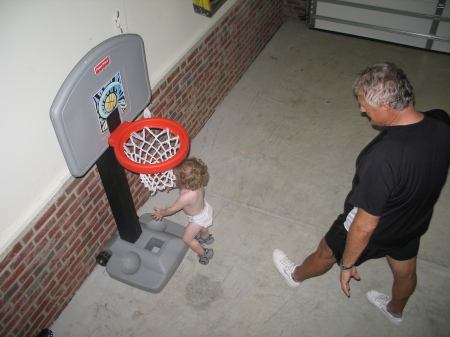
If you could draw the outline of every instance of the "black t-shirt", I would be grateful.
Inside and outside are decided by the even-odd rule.
[[[356,171],[353,181],[352,189],[347,198],[344,212],[348,214],[354,206],[362,209],[375,216],[380,216],[380,221],[371,238],[371,243],[384,248],[391,248],[401,246],[425,233],[429,226],[434,206],[445,183],[450,163],[450,127],[443,121],[438,121],[433,114],[424,113],[425,117],[422,121],[411,125],[387,127],[363,149],[356,161]],[[442,116],[441,109],[438,115]]]

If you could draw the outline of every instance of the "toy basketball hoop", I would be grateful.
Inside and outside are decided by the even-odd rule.
[[[178,123],[172,120],[164,118],[145,118],[132,123],[128,122],[124,122],[117,127],[108,140],[110,146],[114,147],[114,152],[120,164],[127,169],[134,172],[139,173],[142,183],[151,191],[152,195],[156,193],[156,190],[163,190],[168,187],[174,187],[175,176],[172,169],[183,161],[187,155],[189,150],[189,137],[185,129]]]

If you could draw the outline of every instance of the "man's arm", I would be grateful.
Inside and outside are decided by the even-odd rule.
[[[377,226],[380,218],[379,216],[374,216],[359,208],[347,236],[346,247],[342,259],[342,264],[348,267],[353,266],[367,245],[373,232]],[[352,277],[359,281],[360,279],[355,267],[347,270],[341,270],[340,276],[341,286],[345,294],[350,298],[350,289],[349,282]]]

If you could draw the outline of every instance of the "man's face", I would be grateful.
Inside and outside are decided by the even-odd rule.
[[[388,117],[385,109],[381,105],[378,109],[370,105],[366,102],[363,94],[358,95],[358,102],[360,107],[360,111],[364,113],[370,118],[371,122],[373,125],[383,127],[387,125],[387,117]]]

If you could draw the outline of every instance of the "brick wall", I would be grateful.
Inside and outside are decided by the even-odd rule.
[[[0,263],[0,336],[35,336],[42,329],[49,326],[59,315],[96,265],[95,258],[117,228],[95,165],[83,178],[71,178],[47,206],[15,241],[2,256]],[[154,90],[150,108],[154,115],[174,119],[184,126],[193,139],[223,99],[282,24],[286,14],[283,9],[301,1],[277,0],[240,0],[184,58]],[[149,192],[143,187],[137,174],[126,172],[136,208],[140,208],[149,199]]]
[[[298,21],[296,22],[302,21],[306,19],[307,1],[309,0],[284,0],[284,19],[288,21]]]

